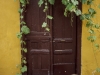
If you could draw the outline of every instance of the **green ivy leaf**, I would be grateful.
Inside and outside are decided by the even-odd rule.
[[[49,19],[53,19],[53,17],[49,15],[47,15],[48,20]]]
[[[27,3],[26,0],[20,0],[20,2],[22,5],[23,8]]]
[[[26,42],[22,40],[21,41],[20,43],[26,45]]]
[[[22,26],[21,30],[22,32],[22,33],[26,34],[30,33],[30,29],[26,26]]]
[[[28,62],[25,60],[23,60],[23,63],[26,64]]]
[[[96,12],[93,8],[89,8],[88,10],[92,17],[95,16],[93,15],[97,13]]]
[[[20,18],[23,19],[25,17],[21,15]]]
[[[92,34],[94,34],[94,30],[93,29],[89,29],[89,33]]]
[[[17,73],[16,75],[23,75],[21,73]]]
[[[87,3],[87,5],[91,5],[92,4],[94,0],[88,0]]]
[[[96,40],[96,36],[88,36],[90,37],[86,38],[92,42],[94,42]]]
[[[81,10],[77,9],[75,12],[77,16],[81,15]]]
[[[83,5],[84,4],[87,3],[87,0],[82,0]]]
[[[80,3],[76,0],[71,0],[71,1],[74,5],[78,5]]]
[[[48,23],[44,22],[43,21],[42,28],[44,28],[48,25],[46,24]]]
[[[18,33],[17,34],[17,38],[21,39],[22,37],[22,32]]]
[[[45,28],[47,29],[45,30],[49,32],[51,30],[49,28]]]
[[[44,10],[42,11],[45,12],[48,10],[48,6],[45,6]]]
[[[27,24],[23,21],[19,24],[23,25]]]
[[[71,12],[75,10],[76,9],[75,5],[74,5],[71,3],[69,3],[66,8],[67,10]]]
[[[18,12],[21,13],[23,12],[23,9],[20,8]]]
[[[94,46],[98,49],[99,49],[99,44],[95,44]]]
[[[84,20],[85,19],[85,15],[83,13],[80,17],[81,20]]]
[[[99,72],[100,72],[100,68],[97,68],[96,71]]]
[[[48,0],[49,3],[53,5],[54,5],[55,1],[56,0]]]
[[[67,16],[67,12],[65,10],[64,15],[66,18]]]
[[[86,27],[88,28],[93,26],[93,24],[91,20],[89,20],[88,22],[87,20]]]
[[[26,54],[27,52],[27,48],[23,48],[23,50]]]
[[[70,2],[67,0],[62,0],[62,4],[64,4],[65,6]]]
[[[39,0],[38,4],[39,6],[40,8],[44,2],[44,0]]]
[[[99,24],[95,24],[94,27],[94,28],[99,29],[100,27],[100,25]]]
[[[20,3],[24,4],[25,2],[25,0],[20,0]]]
[[[99,10],[100,8],[100,3],[98,6]]]
[[[91,18],[91,14],[84,13],[86,14],[84,14],[85,18],[85,19],[89,20]]]
[[[22,74],[23,73],[27,71],[27,66],[24,65],[21,69]]]
[[[21,68],[21,64],[19,64],[15,66],[18,68]]]

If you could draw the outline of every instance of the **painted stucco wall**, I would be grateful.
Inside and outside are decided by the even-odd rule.
[[[81,49],[82,53],[81,51],[82,56],[82,60],[81,58],[82,63],[82,67],[81,72],[82,70],[82,75],[92,75],[94,74],[91,73],[96,71],[94,70],[97,68],[96,61],[94,56],[94,52],[95,53],[97,61],[99,65],[100,68],[100,51],[98,50],[94,51],[93,47],[91,43],[91,41],[90,43],[87,39],[87,36],[89,36],[88,32],[87,34],[88,30],[86,27],[85,22],[83,22],[82,29],[82,51]],[[96,17],[94,17],[93,21],[98,24],[100,24],[100,9],[98,8],[97,8],[100,3],[100,1],[98,0],[93,0],[95,1],[93,6],[92,6],[96,11],[97,12]],[[95,30],[96,32],[97,37],[97,41],[100,45],[100,30]],[[89,8],[85,5],[83,5],[83,13],[87,12],[87,8]],[[97,72],[93,75],[99,75],[100,75],[100,73],[97,73]]]
[[[18,11],[19,7],[19,3],[18,1],[20,0],[16,0],[16,2],[13,0],[0,0],[0,75],[16,75],[16,73],[18,69],[16,68],[16,64],[17,66],[20,62],[20,46],[18,38],[16,38],[16,33],[19,32],[20,28],[18,27],[20,27],[19,22],[19,15]]]
[[[16,67],[20,62],[20,46],[19,41],[16,37],[16,33],[19,32],[20,29],[19,20],[20,22],[19,18],[18,7],[19,9],[19,4],[18,0],[16,0],[16,2],[13,0],[0,0],[0,75],[16,75],[16,74],[18,70]],[[82,71],[81,69],[82,75],[92,75],[92,72],[97,68],[94,56],[92,45],[87,39],[87,36],[90,35],[86,32],[88,32],[88,29],[86,29],[85,22],[83,22],[82,31],[82,59],[81,58],[82,62]],[[100,9],[97,9],[96,7],[97,13],[97,15],[94,20],[95,22],[100,24]],[[100,53],[99,51],[95,51],[96,55],[99,65],[100,67]],[[86,11],[87,6],[85,5],[83,5],[83,12],[87,12]],[[95,6],[99,4],[100,2],[97,0],[95,0],[95,4],[96,4]],[[97,31],[96,36],[97,34],[99,39],[100,38],[99,31]],[[96,74],[94,75],[100,75],[100,73]],[[99,42],[100,40],[96,41]]]

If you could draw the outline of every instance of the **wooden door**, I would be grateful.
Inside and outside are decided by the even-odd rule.
[[[77,64],[77,33],[76,29],[77,23],[76,16],[71,14],[67,18],[63,16],[64,11],[64,7],[61,3],[61,0],[56,0],[55,5],[49,7],[49,14],[53,16],[55,18],[51,21],[48,20],[48,23],[50,27],[50,32],[46,32],[41,26],[43,22],[45,19],[45,13],[43,11],[44,6],[43,6],[40,8],[39,9],[38,2],[40,0],[30,0],[30,4],[27,6],[26,15],[25,19],[27,24],[31,31],[31,33],[30,34],[26,36],[27,40],[27,45],[28,51],[27,56],[28,66],[28,70],[27,75],[67,75],[76,74]],[[73,22],[71,22],[71,16],[73,16]]]

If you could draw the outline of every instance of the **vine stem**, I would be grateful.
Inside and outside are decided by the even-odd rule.
[[[96,56],[95,51],[93,46],[94,46],[92,42],[93,52],[96,63],[97,67],[99,67]]]
[[[95,52],[94,46],[95,40],[93,43],[92,41],[92,45],[94,57],[96,63],[97,69],[99,67],[98,63]],[[91,34],[90,32],[90,36],[94,35],[95,34]],[[90,8],[93,8],[91,7],[93,6],[89,5]],[[92,25],[90,28],[93,29]]]
[[[71,26],[73,27],[72,21],[73,23],[73,16],[74,18],[73,13],[71,13]]]
[[[47,19],[46,17],[45,20],[47,24]],[[47,18],[47,10],[46,12],[46,16]],[[47,0],[45,0],[46,4],[47,2]],[[47,4],[47,5],[48,5],[49,4]]]

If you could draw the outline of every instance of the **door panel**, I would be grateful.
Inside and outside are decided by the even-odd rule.
[[[55,0],[55,4],[53,8],[53,18],[54,16],[53,23],[53,34],[54,38],[60,38],[58,39],[62,38],[66,38],[64,39],[71,38],[72,38],[72,30],[71,21],[70,21],[71,19],[70,14],[68,18],[67,18],[63,15],[64,13],[64,7],[61,3],[61,0],[57,0],[56,2]],[[69,32],[70,32],[70,33],[69,34]]]
[[[75,74],[75,65],[73,64],[65,64],[67,65],[62,64],[60,65],[55,65],[54,68],[54,75],[68,75]]]
[[[47,75],[50,70],[50,45],[49,40],[48,42],[46,38],[46,40],[44,39],[39,40],[33,39],[32,41],[30,40],[27,41],[30,43],[28,48],[29,52],[28,50],[28,57],[27,55],[28,59],[28,75]],[[29,37],[28,38],[29,40]]]
[[[30,4],[27,6],[27,10],[26,10],[27,11],[27,14],[26,14],[26,20],[28,25],[29,25],[29,27],[31,29],[31,32],[33,31],[33,32],[41,32],[40,34],[42,33],[42,31],[44,31],[44,29],[41,26],[44,20],[45,20],[45,13],[43,12],[43,9],[44,7],[39,8],[38,3],[39,0],[30,0]],[[38,33],[39,34],[39,33]]]
[[[49,13],[55,18],[50,22],[48,19],[48,23],[50,26],[50,32],[46,32],[41,26],[45,19],[45,13],[43,11],[44,5],[40,8],[39,9],[38,2],[40,0],[30,0],[30,4],[27,7],[25,19],[27,24],[31,31],[30,34],[29,34],[26,36],[28,45],[27,47],[28,49],[27,57],[28,65],[28,70],[27,75],[68,75],[75,74],[76,72],[76,51],[77,53],[76,44],[76,16],[69,14],[67,18],[63,15],[64,11],[64,7],[61,3],[61,0],[57,0],[54,2],[56,2],[54,6],[50,6],[49,9],[51,10],[47,13]],[[71,16],[73,16],[73,22],[71,22]]]
[[[53,67],[54,75],[68,75],[75,74],[75,67],[76,61],[75,63],[76,55],[76,18],[74,15],[73,22],[71,22],[71,18],[72,14],[69,14],[67,18],[63,16],[64,11],[64,7],[61,3],[61,0],[57,0],[55,3],[55,4],[53,8],[53,18],[54,16],[53,25],[53,34],[52,32],[53,36],[53,61],[54,59]]]

